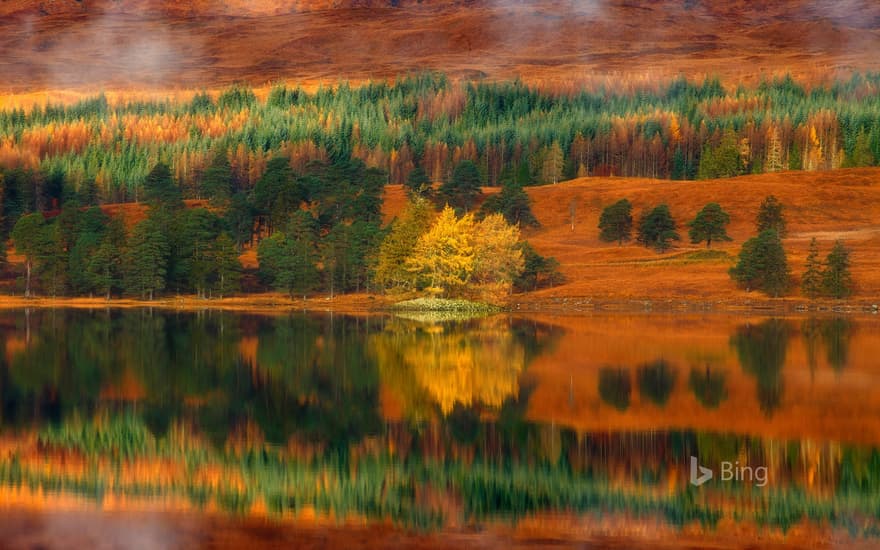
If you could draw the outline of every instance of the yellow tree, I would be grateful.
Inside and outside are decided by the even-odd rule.
[[[520,231],[518,227],[508,224],[502,214],[492,214],[483,219],[475,228],[478,236],[475,240],[473,281],[480,284],[497,284],[507,291],[511,290],[514,279],[519,276],[524,268],[524,261],[522,253],[518,246],[520,239]]]
[[[444,294],[463,288],[469,281],[474,268],[475,253],[474,238],[474,219],[472,214],[466,214],[461,218],[457,218],[452,208],[447,205],[441,213],[429,231],[420,237],[413,253],[406,262],[407,269],[422,281],[430,292]]]

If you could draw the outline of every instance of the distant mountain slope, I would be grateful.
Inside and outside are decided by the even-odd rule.
[[[880,70],[880,6],[877,2],[814,0],[747,1],[661,0],[655,2],[624,0],[291,0],[252,2],[242,0],[178,2],[169,0],[0,0],[0,90],[202,87],[226,85],[240,80],[258,84],[281,78],[313,82],[393,77],[404,72],[431,69],[446,71],[453,76],[503,78],[518,76],[530,80],[580,80],[598,74],[648,80],[682,73],[693,76],[716,74],[735,80],[751,80],[782,72],[816,78],[858,70]]]

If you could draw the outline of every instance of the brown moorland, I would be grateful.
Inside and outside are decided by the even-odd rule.
[[[880,289],[880,169],[847,169],[826,172],[789,172],[700,181],[668,181],[633,178],[586,178],[551,186],[529,189],[535,214],[542,225],[540,229],[526,232],[526,236],[540,254],[556,256],[567,279],[567,284],[536,292],[531,298],[595,297],[601,300],[621,301],[647,299],[715,302],[733,305],[763,299],[760,294],[738,289],[728,274],[744,241],[755,235],[755,219],[761,202],[768,195],[774,195],[784,204],[789,233],[784,242],[795,285],[791,297],[800,298],[798,288],[811,238],[816,237],[823,259],[838,238],[852,251],[852,274],[858,287],[853,300],[877,304]],[[633,204],[635,220],[645,210],[662,203],[668,203],[682,240],[664,255],[633,243],[621,247],[599,241],[597,225],[602,208],[621,198],[628,198]],[[712,244],[712,250],[718,254],[705,254],[706,246],[689,244],[687,224],[705,204],[717,201],[731,216],[728,232],[733,242]],[[575,202],[575,223],[572,231],[570,207]]]
[[[411,71],[442,70],[456,78],[521,78],[529,82],[565,86],[608,83],[653,86],[662,79],[681,74],[696,78],[716,74],[736,84],[788,72],[805,81],[825,80],[857,71],[880,69],[880,4],[865,1],[793,0],[747,2],[740,0],[585,1],[559,0],[276,0],[268,2],[246,2],[241,0],[178,2],[167,0],[8,0],[0,3],[0,90],[11,92],[79,90],[212,88],[238,82],[261,84],[282,79],[307,84],[394,77]]]

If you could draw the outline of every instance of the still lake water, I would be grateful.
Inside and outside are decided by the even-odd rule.
[[[275,524],[392,525],[407,532],[443,534],[492,526],[547,525],[551,518],[572,518],[580,536],[640,532],[663,538],[671,533],[802,532],[880,542],[880,320],[872,316],[773,319],[727,315],[497,316],[478,320],[435,322],[417,318],[291,314],[271,316],[213,311],[192,313],[135,310],[9,310],[0,313],[0,504],[6,514],[23,513],[30,518],[60,510],[111,512],[167,511],[260,519]],[[690,483],[692,456],[714,476],[700,487]]]

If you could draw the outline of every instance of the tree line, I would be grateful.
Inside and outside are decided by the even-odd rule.
[[[481,185],[556,183],[563,179],[589,175],[641,176],[676,179],[712,178],[786,170],[812,170],[875,165],[880,158],[880,74],[869,74],[810,88],[788,77],[765,81],[751,87],[726,88],[716,79],[694,82],[682,78],[634,90],[534,87],[518,82],[453,82],[440,74],[426,73],[353,87],[345,83],[311,92],[279,83],[261,100],[252,89],[236,86],[215,95],[200,92],[187,101],[123,101],[112,105],[103,95],[68,106],[53,105],[0,111],[0,167],[13,181],[26,180],[18,199],[32,204],[59,198],[58,179],[63,178],[89,203],[138,201],[142,196],[147,175],[157,160],[168,164],[185,198],[211,198],[208,170],[218,151],[228,158],[237,189],[252,189],[275,156],[287,156],[297,172],[313,161],[332,161],[350,156],[386,173],[386,182],[403,183],[418,169],[433,183],[447,182],[463,159],[476,165]]]
[[[791,290],[792,280],[786,252],[782,240],[786,235],[786,221],[783,204],[771,194],[763,200],[758,211],[755,223],[757,235],[747,240],[742,247],[735,266],[729,270],[730,277],[743,289],[758,290],[775,297],[784,295]],[[851,296],[855,287],[851,272],[850,251],[841,240],[837,240],[823,263],[819,258],[818,241],[812,238],[801,283],[801,294],[811,299],[822,297],[841,299]],[[666,204],[661,204],[642,213],[636,226],[638,243],[662,253],[668,250],[674,241],[680,241],[676,222]],[[688,224],[691,244],[705,243],[708,249],[714,242],[731,241],[725,227],[730,223],[730,215],[717,203],[707,203]],[[631,202],[627,199],[622,199],[604,208],[599,220],[599,239],[605,242],[616,242],[619,246],[632,239],[634,222]]]
[[[309,163],[301,173],[294,170],[287,156],[270,159],[266,170],[251,190],[237,189],[229,161],[222,153],[215,155],[206,173],[206,187],[211,190],[211,201],[188,209],[169,166],[158,162],[145,179],[146,216],[138,221],[136,213],[127,215],[134,224],[126,228],[121,217],[110,217],[97,207],[83,206],[78,193],[62,194],[63,204],[57,211],[23,213],[8,232],[24,262],[21,285],[24,294],[113,296],[123,294],[150,300],[162,293],[194,293],[200,297],[221,297],[240,291],[243,274],[249,290],[273,288],[294,296],[320,291],[331,294],[377,289],[401,289],[453,296],[466,295],[470,289],[493,289],[493,295],[560,282],[556,261],[539,255],[520,238],[519,224],[536,224],[526,192],[514,185],[472,213],[481,191],[473,179],[474,164],[463,160],[450,183],[434,192],[430,185],[411,185],[409,207],[387,229],[381,226],[385,175],[350,157]],[[256,274],[244,274],[239,258],[241,251],[254,247],[260,267]],[[447,204],[446,209],[437,217],[435,210]]]

